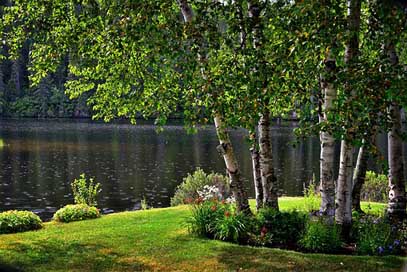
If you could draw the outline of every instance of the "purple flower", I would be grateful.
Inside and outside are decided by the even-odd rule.
[[[389,251],[392,251],[393,250],[393,246],[391,245],[388,247]]]
[[[383,254],[384,250],[384,249],[381,245],[379,248],[378,246],[378,250],[377,248],[379,254]]]
[[[400,244],[400,240],[395,240],[394,242],[394,246],[399,246]]]

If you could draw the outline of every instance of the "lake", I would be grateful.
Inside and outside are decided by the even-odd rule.
[[[197,166],[208,172],[212,171],[225,173],[223,160],[216,150],[218,144],[215,129],[211,126],[201,127],[196,135],[188,135],[181,124],[174,123],[165,127],[163,132],[157,133],[151,122],[144,121],[137,125],[121,123],[106,124],[87,120],[40,120],[24,119],[20,120],[0,120],[0,135],[5,145],[0,150],[0,211],[12,209],[31,209],[45,219],[49,219],[58,208],[73,202],[70,186],[70,182],[82,173],[95,178],[101,185],[102,189],[97,206],[105,213],[128,210],[136,210],[141,208],[141,200],[145,198],[150,206],[157,207],[168,207],[176,187],[188,173],[192,173]],[[272,129],[274,164],[283,195],[294,196],[302,195],[303,183],[309,183],[314,173],[318,180],[319,164],[319,138],[313,137],[301,141],[294,147],[295,137],[292,130],[298,125],[294,121],[282,124],[274,124]],[[231,130],[231,137],[248,190],[253,197],[251,163],[248,144],[246,142],[246,131],[242,129]],[[379,137],[380,148],[385,152],[386,137]]]

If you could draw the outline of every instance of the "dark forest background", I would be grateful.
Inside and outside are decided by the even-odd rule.
[[[0,64],[0,116],[5,117],[90,117],[90,111],[86,104],[86,96],[75,100],[71,100],[64,94],[64,84],[69,77],[67,70],[68,64],[68,59],[60,66],[56,72],[50,75],[41,82],[38,86],[30,87],[28,66],[30,62],[29,51],[30,42],[27,42],[23,48],[17,60],[3,60]],[[2,49],[7,51],[7,47]]]
[[[18,58],[14,60],[0,60],[0,117],[34,117],[39,118],[44,117],[64,117],[68,118],[77,117],[87,117],[91,116],[89,108],[86,104],[87,97],[85,96],[75,100],[71,100],[64,94],[64,84],[70,76],[67,69],[69,61],[68,56],[55,73],[50,75],[46,78],[36,87],[30,87],[29,80],[29,72],[30,58],[29,54],[30,50],[31,42],[27,41],[22,48]],[[10,5],[11,0],[0,0],[0,6],[6,6]],[[8,56],[8,48],[3,45],[0,49]]]

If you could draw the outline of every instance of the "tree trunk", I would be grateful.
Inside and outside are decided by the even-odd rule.
[[[271,140],[270,133],[271,135],[270,126],[270,119],[269,112],[267,111],[261,116],[258,127],[259,133],[260,168],[260,172],[263,190],[263,203],[264,207],[270,207],[278,210],[278,187],[277,180],[274,174],[272,159],[272,148],[270,138]]]
[[[346,235],[350,228],[352,221],[352,182],[353,160],[353,146],[346,141],[342,139],[341,145],[340,164],[339,175],[337,184],[336,203],[335,219],[338,224],[342,225],[343,233],[346,237]]]
[[[400,107],[394,102],[390,107],[390,113],[391,119],[393,124],[391,130],[388,134],[388,149],[389,171],[389,201],[387,210],[389,215],[396,218],[403,219],[406,215],[406,196],[403,165],[402,155],[402,140],[400,136],[401,134],[401,120]]]
[[[406,218],[406,196],[404,176],[404,168],[402,156],[401,122],[401,107],[393,101],[393,102],[389,108],[389,113],[392,126],[388,134],[388,149],[389,171],[389,198],[388,209],[387,209],[389,216],[400,219]],[[386,44],[386,50],[392,66],[396,66],[399,62],[398,56],[393,43]]]
[[[220,144],[217,148],[222,155],[224,159],[226,166],[227,171],[230,179],[230,187],[236,202],[237,210],[248,214],[252,213],[249,206],[247,194],[244,188],[240,173],[240,169],[237,162],[229,136],[228,132],[224,126],[222,118],[219,114],[215,114],[214,120],[215,124],[216,130]]]
[[[320,181],[321,203],[320,211],[327,215],[333,217],[335,213],[335,184],[334,167],[335,145],[335,139],[329,132],[323,131],[320,134],[320,143],[321,147],[320,160]],[[327,120],[327,114],[333,107],[333,101],[337,98],[337,93],[332,82],[334,79],[332,75],[335,69],[335,60],[328,58],[325,62],[325,68],[329,77],[322,78],[321,91],[322,89],[323,100],[321,104],[322,108],[319,117],[321,123]]]
[[[261,177],[260,170],[260,157],[259,152],[256,146],[256,144],[255,143],[251,149],[250,148],[252,162],[253,176],[254,186],[255,190],[256,208],[258,210],[263,207],[263,190]]]
[[[346,131],[345,139],[341,143],[341,150],[340,163],[339,176],[337,184],[336,203],[336,207],[335,218],[336,222],[342,226],[342,234],[344,238],[348,238],[352,221],[352,183],[353,161],[353,147],[348,139],[351,137],[350,131]],[[359,38],[360,24],[361,4],[361,0],[348,0],[348,28],[350,35],[349,39],[347,42],[345,52],[345,61],[349,75],[354,67],[359,55]],[[348,83],[346,83],[345,89],[350,98],[348,99],[352,99],[353,93],[352,86]]]
[[[193,12],[187,0],[179,0],[177,1],[180,8],[185,22],[189,23],[192,22],[193,18]]]
[[[363,213],[363,212],[360,205],[361,197],[361,191],[362,187],[364,184],[366,176],[367,167],[367,163],[369,156],[368,147],[369,149],[368,143],[364,140],[363,139],[363,143],[359,150],[358,155],[357,161],[354,173],[353,179],[352,202],[352,206],[355,211]]]
[[[263,193],[263,203],[264,207],[270,207],[278,210],[278,186],[273,167],[272,158],[271,133],[270,132],[270,115],[269,110],[265,109],[260,118],[258,126],[259,136],[260,171]],[[261,8],[260,1],[256,0],[252,0],[248,2],[248,14],[251,21],[253,44],[254,50],[259,50],[262,46],[263,36],[260,16],[261,12]],[[267,108],[265,104],[263,108]]]

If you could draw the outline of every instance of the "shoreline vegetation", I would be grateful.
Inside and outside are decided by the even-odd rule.
[[[0,235],[0,270],[13,271],[176,271],[294,271],[403,271],[407,262],[407,257],[388,256],[380,257],[320,254],[309,254],[279,249],[245,246],[197,237],[188,233],[185,221],[190,214],[190,207],[185,205],[175,207],[129,212],[123,212],[105,215],[98,219],[63,224],[53,222],[45,223],[42,230],[13,234]],[[299,197],[282,197],[279,202],[282,210],[304,209],[304,199]],[[385,204],[362,202],[362,209],[377,214],[385,208]],[[250,203],[253,209],[255,204],[251,199]]]

